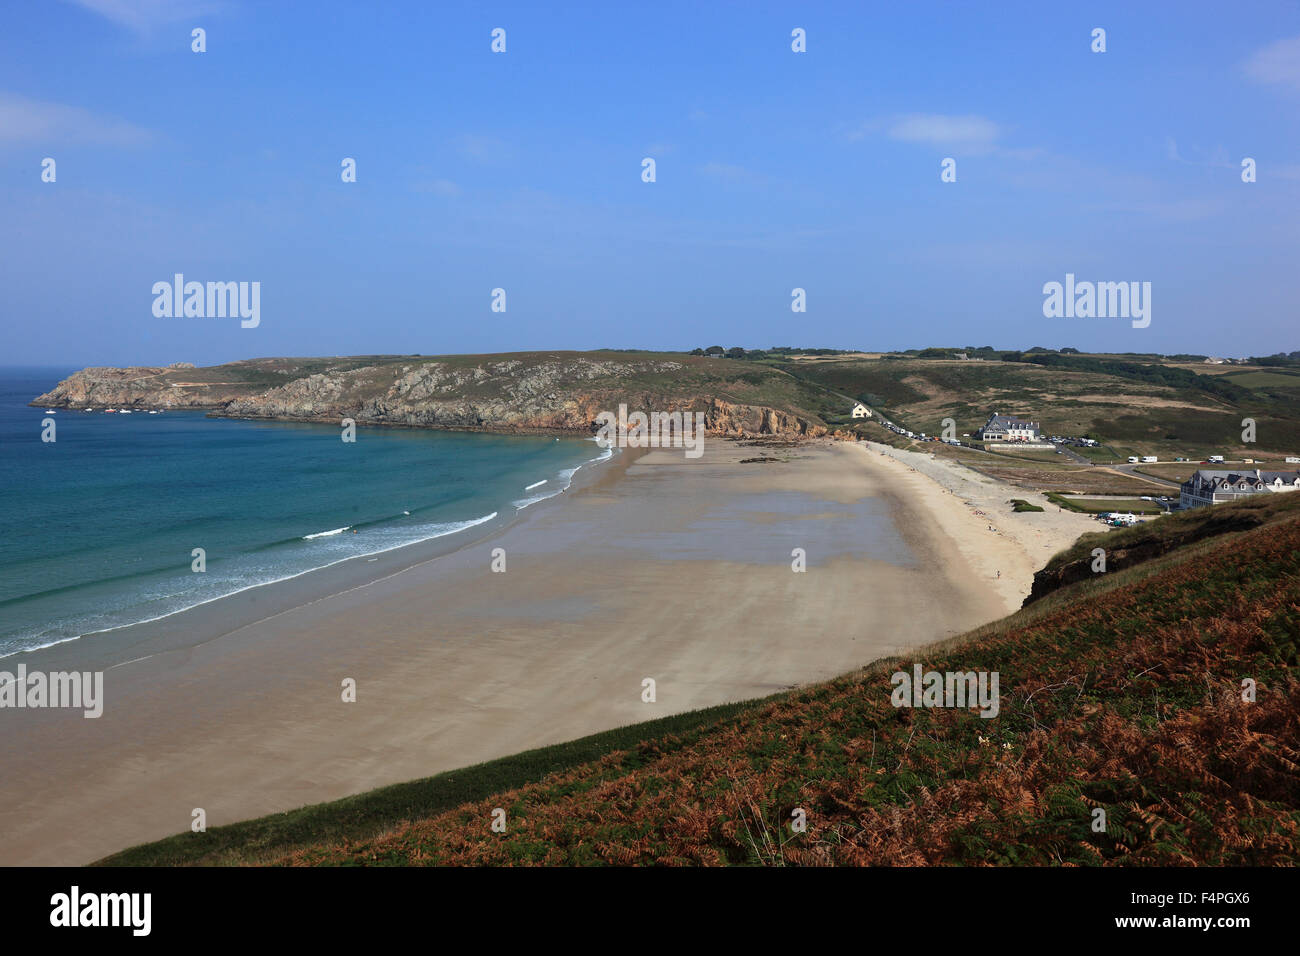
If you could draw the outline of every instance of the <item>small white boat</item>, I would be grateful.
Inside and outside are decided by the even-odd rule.
[[[155,410],[150,410],[147,414],[154,415],[159,414],[159,412]]]
[[[127,415],[125,414],[131,414],[130,410],[123,409],[125,410],[121,410],[120,409],[119,414]]]
[[[56,414],[57,410],[53,409],[46,409],[44,414]]]

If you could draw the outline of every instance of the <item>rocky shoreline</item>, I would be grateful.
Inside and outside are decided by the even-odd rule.
[[[749,382],[733,380],[753,373],[722,368],[733,379],[719,378],[717,390],[686,362],[643,359],[623,361],[548,356],[535,361],[488,357],[476,363],[424,360],[385,360],[362,365],[359,360],[340,360],[332,367],[318,360],[257,360],[199,369],[185,362],[163,367],[86,368],[30,402],[32,406],[96,411],[110,408],[208,411],[209,416],[251,420],[334,423],[348,417],[360,425],[516,434],[590,435],[596,431],[599,412],[624,404],[651,412],[703,412],[707,432],[716,436],[781,436],[817,438],[830,432],[816,416],[764,403],[739,401],[719,396],[718,391],[743,391]]]

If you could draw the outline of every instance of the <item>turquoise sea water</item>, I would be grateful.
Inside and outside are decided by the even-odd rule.
[[[237,591],[343,560],[505,521],[523,507],[563,490],[577,468],[608,456],[591,441],[391,429],[358,429],[356,443],[344,443],[338,426],[208,419],[200,412],[110,414],[30,408],[25,404],[74,370],[0,369],[0,656],[158,617]],[[57,441],[41,442],[42,420],[55,420]],[[206,551],[206,572],[191,570],[195,547]]]

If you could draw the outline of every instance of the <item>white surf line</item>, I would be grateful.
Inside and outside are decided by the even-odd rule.
[[[77,635],[59,639],[33,648],[19,649],[4,654],[0,654],[0,660],[6,659],[24,653],[31,653],[57,646],[60,644],[78,640],[85,635]]]
[[[549,481],[544,479],[537,482],[526,486],[524,490],[528,491],[541,486]]]
[[[437,555],[391,573],[383,577],[351,587],[343,591],[331,593],[304,603],[290,607],[260,619],[255,620],[215,635],[208,639],[186,647],[170,649],[164,652],[168,654],[180,651],[191,651],[196,648],[206,646],[206,645],[273,620],[281,616],[286,615],[307,607],[363,589],[401,575],[447,556],[462,549],[456,549],[443,555]],[[342,563],[342,561],[354,560],[363,555],[357,555],[334,563]],[[406,546],[398,546],[385,550],[395,550],[399,547]],[[425,541],[419,541],[412,544],[421,544]],[[279,581],[274,581],[269,584],[281,583]],[[266,585],[255,585],[252,587],[260,587]],[[308,571],[301,574],[312,573]],[[424,539],[427,541],[436,539]],[[443,535],[444,538],[450,535]],[[467,544],[461,547],[468,547]],[[378,560],[375,558],[369,560]],[[293,575],[297,577],[302,575]],[[217,598],[212,600],[221,600]],[[178,611],[173,613],[182,613]],[[329,567],[333,565],[325,565]]]
[[[309,568],[283,577],[245,586],[229,593],[220,595],[144,620],[95,630],[49,642],[35,647],[17,650],[0,655],[2,659],[26,653],[35,653],[65,643],[129,628],[157,622],[178,614],[258,588],[287,581],[366,556],[364,553],[341,558],[315,568]],[[459,530],[384,548],[373,553],[377,556],[398,549],[457,534],[497,517],[498,513],[494,512],[481,520],[475,519],[475,523]]]
[[[408,566],[399,569],[383,577],[356,585],[343,591],[332,593],[286,609],[258,620],[250,622],[239,627],[214,636],[208,640],[192,645],[190,649],[208,644],[222,638],[231,636],[245,630],[313,605],[319,603],[337,598],[343,595],[366,589],[372,586],[408,573],[446,557],[461,550],[470,545],[463,545],[462,548],[458,548],[446,554],[436,555]],[[594,459],[583,464],[595,463],[599,464],[612,459],[613,453],[607,458]],[[510,529],[510,525],[497,531],[496,535],[504,534]],[[557,495],[545,500],[553,500],[561,495]],[[480,544],[489,538],[481,539]],[[578,469],[584,466],[579,465]]]
[[[390,579],[402,575],[447,556],[469,546],[465,545],[460,548],[455,549],[451,552],[441,555],[437,555],[398,570],[378,579],[355,586],[344,591],[332,593],[307,602],[303,604],[294,606],[261,619],[249,622],[231,630],[214,635],[207,640],[199,642],[184,648],[177,648],[161,653],[171,653],[181,650],[190,650],[207,645],[223,638],[231,636],[249,628],[265,623],[279,617],[312,605],[363,589]],[[232,592],[232,594],[210,599],[202,604],[211,603],[244,591],[257,587],[263,587],[269,584],[275,584],[317,571],[348,561],[354,560],[365,555],[356,555],[348,558],[339,559],[339,560],[315,569],[311,569],[283,578],[257,585],[252,585],[237,592]],[[420,544],[435,540],[439,537],[448,537],[461,532],[457,531],[446,535],[441,535],[411,543],[411,545],[398,545],[380,551],[373,560],[387,552],[416,544]],[[599,464],[613,459],[613,453],[611,452],[610,456],[594,459],[583,464]],[[122,629],[137,625],[122,625],[113,628],[91,633],[106,633],[112,630]],[[159,620],[166,617],[181,613],[192,608],[183,608],[153,620]],[[499,530],[496,534],[501,534],[510,529],[507,527]],[[68,641],[80,639],[78,637],[64,639]],[[497,517],[498,512],[494,512],[491,516],[493,518]],[[579,465],[574,473],[581,469],[584,465]],[[550,499],[546,500],[552,500],[559,497],[559,494]],[[33,648],[32,651],[43,649],[44,648]],[[195,607],[201,606],[201,604],[192,606]],[[136,660],[143,660],[148,658],[142,658]],[[468,528],[464,528],[460,530],[468,530]],[[15,652],[16,653],[23,653],[23,651]],[[152,623],[147,621],[142,623]],[[473,527],[478,525],[470,525]]]
[[[323,537],[327,537],[337,535],[351,529],[352,526],[346,526],[344,527],[315,533],[302,536],[301,540],[312,540]]]

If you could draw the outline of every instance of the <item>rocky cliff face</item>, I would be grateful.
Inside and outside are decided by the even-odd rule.
[[[49,392],[35,398],[31,404],[72,408],[135,407],[168,408],[212,408],[232,399],[240,390],[239,382],[228,385],[186,382],[185,371],[195,369],[189,362],[163,367],[131,367],[127,368],[91,367],[76,373],[60,383]]]
[[[611,361],[583,358],[536,360],[487,358],[478,363],[431,361],[391,361],[312,372],[281,359],[200,369],[186,367],[86,368],[31,404],[79,408],[126,407],[207,409],[221,417],[337,422],[346,417],[365,424],[513,432],[544,431],[591,433],[600,411],[616,412],[621,403],[631,411],[704,412],[706,428],[712,434],[821,436],[828,430],[815,418],[769,405],[720,397],[697,370],[675,361],[646,359]]]

